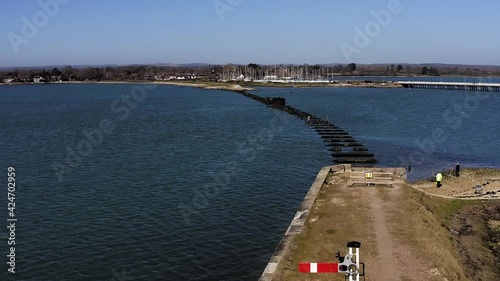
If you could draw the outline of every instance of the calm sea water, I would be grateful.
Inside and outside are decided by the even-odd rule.
[[[261,88],[253,92],[265,96],[281,96],[286,98],[288,104],[325,119],[345,129],[372,151],[381,166],[397,166],[412,167],[409,179],[414,180],[433,176],[437,170],[449,169],[458,161],[463,166],[477,166],[500,167],[500,114],[498,110],[500,103],[500,94],[491,92],[479,92],[436,90],[404,89],[346,88],[289,88],[285,89],[273,88]]]
[[[41,85],[37,86],[0,86],[0,154],[5,184],[8,165],[16,168],[16,280],[254,280],[258,278],[320,168],[331,163],[331,159],[321,139],[299,119],[281,113],[235,93],[164,86],[142,92],[138,85]],[[350,132],[377,155],[380,165],[388,166],[412,164],[412,178],[428,177],[433,170],[447,168],[457,160],[466,165],[499,166],[499,95],[456,91],[315,88],[311,89],[262,89],[254,92],[266,96],[284,96],[291,105],[332,121]],[[7,272],[6,212],[0,212],[0,280],[15,280]],[[101,122],[114,127],[112,132],[99,130]],[[422,149],[417,141],[434,144],[434,149]],[[433,131],[441,132],[439,141],[433,140]],[[64,173],[57,175],[54,165],[60,170],[65,165]],[[141,100],[128,99],[132,92]],[[450,107],[453,111],[443,117]]]
[[[270,109],[259,103],[232,92],[162,86],[150,91],[142,102],[122,103],[122,95],[143,95],[132,85],[43,85],[39,86],[0,86],[0,142],[4,187],[7,181],[7,166],[15,166],[17,179],[16,226],[16,280],[257,280],[320,168],[329,163],[330,159],[319,137],[300,120]],[[6,187],[2,193],[2,205],[0,235],[0,280],[14,280],[7,272]],[[102,140],[88,149],[83,131],[95,131],[103,119],[113,123],[115,128],[112,134],[103,133]],[[54,162],[64,163],[69,154],[70,163],[78,165],[65,172],[60,183],[52,166]],[[71,151],[84,154],[75,156]],[[99,140],[97,132],[93,138]]]

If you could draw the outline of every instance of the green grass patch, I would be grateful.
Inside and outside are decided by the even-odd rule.
[[[482,201],[478,200],[467,200],[449,199],[437,197],[430,196],[418,191],[412,190],[413,194],[412,195],[415,200],[429,211],[443,224],[447,227],[449,226],[450,220],[453,214],[455,214],[462,208],[466,206],[476,205],[481,204]]]

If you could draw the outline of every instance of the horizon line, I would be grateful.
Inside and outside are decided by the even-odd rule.
[[[240,65],[240,66],[254,63],[260,65],[266,66],[287,65],[347,65],[351,63],[335,63],[337,62],[329,63],[257,63],[253,62],[245,63],[234,63],[230,62],[224,63],[205,63],[199,62],[177,63],[166,63],[160,62],[158,63],[126,63],[122,64],[112,63],[84,64],[50,64],[42,65],[10,66],[0,66],[0,69],[30,68],[58,67],[67,66],[89,67],[96,66],[94,67],[112,66],[116,67],[144,65],[149,66],[199,66],[222,65]],[[500,65],[494,64],[475,64],[453,63],[431,62],[433,63],[416,63],[400,62],[396,63],[392,62],[393,63],[354,63],[357,65],[429,65],[463,66],[493,67],[500,67]]]

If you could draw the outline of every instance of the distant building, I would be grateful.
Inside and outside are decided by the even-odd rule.
[[[15,81],[15,79],[13,78],[5,78],[4,81],[4,83],[11,83]]]
[[[55,75],[51,76],[51,81],[54,82],[61,82],[62,80],[62,76],[60,75]]]
[[[41,83],[45,82],[45,79],[42,77],[36,76],[38,77],[36,77],[32,80],[36,83]]]

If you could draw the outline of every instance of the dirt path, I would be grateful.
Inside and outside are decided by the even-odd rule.
[[[373,223],[375,232],[376,244],[377,250],[379,254],[375,257],[371,257],[365,261],[373,266],[370,266],[379,270],[374,271],[368,276],[367,280],[380,280],[384,277],[384,280],[402,280],[400,275],[402,271],[399,257],[397,259],[396,242],[390,233],[388,228],[387,217],[383,202],[380,197],[377,190],[373,188],[370,188],[365,191],[369,193],[371,199],[369,203],[372,210]]]
[[[375,233],[376,244],[378,253],[377,257],[372,257],[366,260],[366,263],[371,264],[371,267],[379,269],[368,275],[368,280],[380,280],[384,277],[384,280],[400,280],[401,267],[397,255],[395,248],[395,242],[388,229],[387,218],[383,207],[383,203],[378,194],[377,190],[371,188],[365,191],[367,191],[372,199],[369,203],[371,208],[371,213],[373,218],[373,222]],[[390,267],[386,265],[391,265]]]
[[[370,188],[363,190],[368,193],[370,199],[367,203],[370,205],[374,228],[376,245],[378,254],[373,256],[366,257],[365,262],[370,265],[370,274],[368,274],[366,280],[392,280],[396,281],[403,280],[427,280],[430,276],[422,269],[426,268],[423,261],[415,253],[411,248],[400,243],[397,236],[397,229],[394,229],[395,223],[392,221],[395,213],[405,209],[401,204],[405,201],[401,199],[401,185],[396,185],[395,187],[386,189]]]

